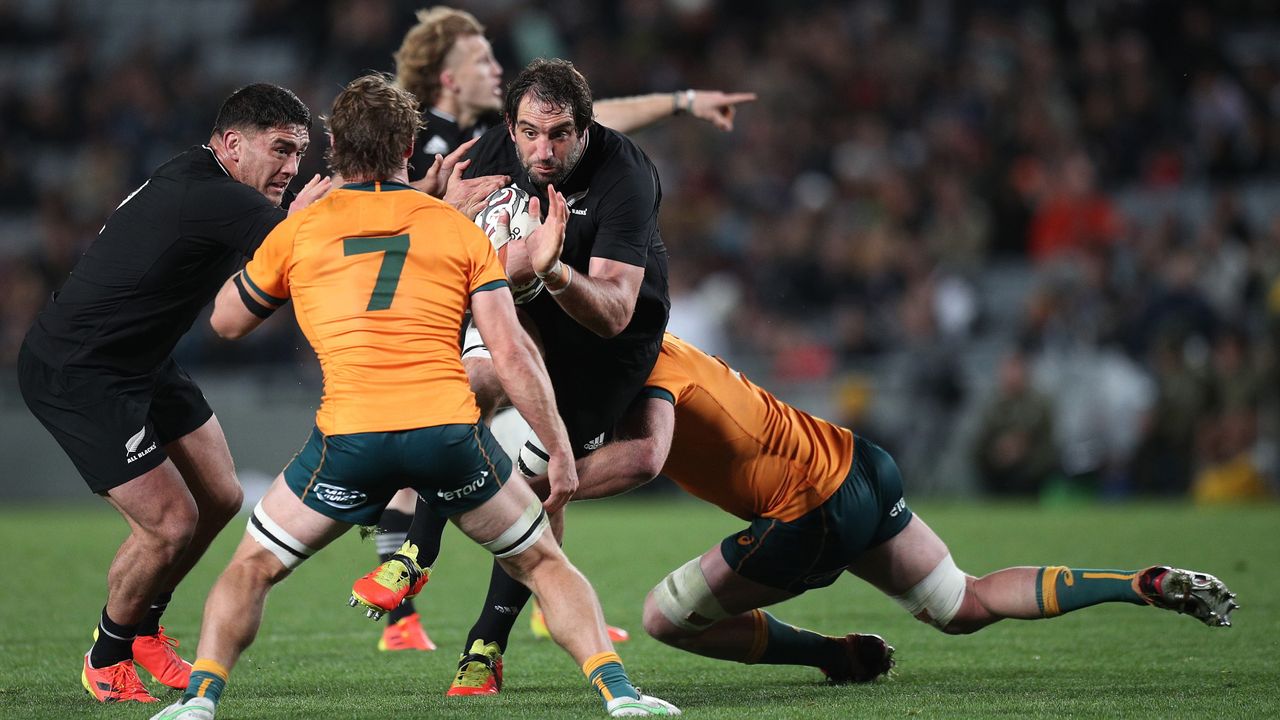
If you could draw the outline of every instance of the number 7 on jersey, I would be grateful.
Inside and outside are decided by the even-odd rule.
[[[379,252],[385,252],[366,311],[387,310],[391,305],[405,263],[411,237],[407,234],[386,237],[357,237],[344,239],[344,256],[348,256]]]

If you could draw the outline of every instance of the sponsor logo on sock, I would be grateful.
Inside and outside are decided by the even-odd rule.
[[[351,509],[363,505],[367,500],[367,496],[364,492],[345,488],[326,483],[317,483],[313,491],[316,497],[326,504],[339,509]]]
[[[504,615],[511,615],[513,616],[519,614],[521,608],[512,606],[494,605],[493,609],[497,612]]]

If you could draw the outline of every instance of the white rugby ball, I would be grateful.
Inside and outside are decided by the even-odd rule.
[[[475,222],[488,236],[505,268],[507,264],[507,246],[511,240],[526,238],[540,223],[528,213],[529,199],[528,193],[513,185],[497,189],[487,197],[484,207],[476,217]],[[518,279],[508,273],[515,304],[525,303],[537,296],[545,285],[535,276]]]

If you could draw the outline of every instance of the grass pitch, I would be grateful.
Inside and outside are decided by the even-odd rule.
[[[1125,605],[1100,606],[1042,622],[1006,621],[969,637],[948,637],[906,616],[896,605],[853,577],[773,609],[780,619],[827,633],[878,632],[896,646],[899,665],[891,679],[864,686],[827,687],[810,668],[746,666],[687,655],[641,636],[640,612],[644,595],[664,574],[744,524],[696,501],[630,501],[623,499],[571,507],[567,552],[596,585],[609,620],[633,631],[632,641],[618,647],[634,680],[698,718],[1009,717],[1263,718],[1280,716],[1280,514],[1278,506],[1203,510],[1175,504],[1050,508],[1020,505],[922,506],[915,508],[949,544],[960,567],[975,575],[1018,564],[1131,569],[1160,562],[1217,573],[1240,597],[1235,627],[1221,631],[1164,611]],[[260,637],[235,668],[219,718],[417,718],[602,717],[601,706],[570,659],[549,642],[532,640],[522,619],[506,657],[506,689],[498,698],[444,699],[467,628],[478,611],[489,574],[489,557],[450,528],[441,560],[419,603],[428,631],[441,648],[433,653],[379,653],[375,646],[379,627],[346,605],[351,581],[375,564],[373,546],[351,533],[304,565],[272,593]],[[0,717],[49,718],[81,717],[146,718],[158,706],[94,704],[79,686],[79,663],[105,595],[106,570],[126,525],[104,504],[100,506],[0,508],[0,544],[6,556],[0,616]],[[203,598],[244,530],[241,520],[228,529],[174,598],[164,622],[188,659],[194,655]],[[166,704],[177,697],[146,680]]]

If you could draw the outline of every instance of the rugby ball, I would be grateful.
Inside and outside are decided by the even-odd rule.
[[[533,300],[545,286],[528,268],[514,276],[508,266],[508,249],[510,241],[527,237],[540,225],[539,220],[528,213],[529,194],[513,185],[497,189],[487,197],[483,208],[475,218],[475,222],[489,238],[508,274],[515,303],[520,304]]]

